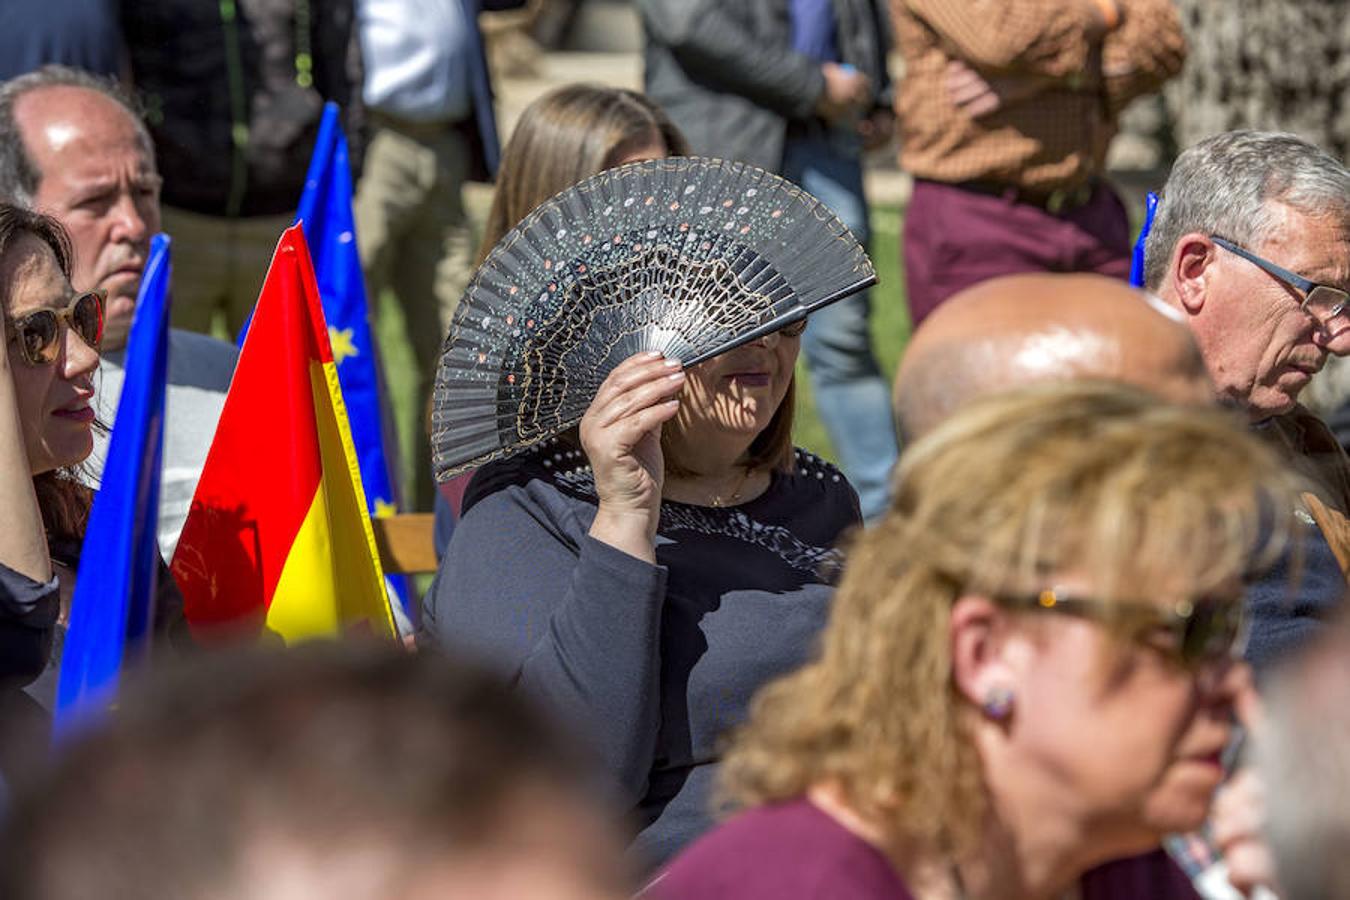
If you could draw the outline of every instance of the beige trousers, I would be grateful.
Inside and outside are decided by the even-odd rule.
[[[427,408],[441,346],[451,317],[473,271],[474,237],[466,215],[461,191],[469,170],[469,147],[462,133],[451,127],[401,123],[379,115],[371,115],[376,129],[368,147],[354,202],[357,237],[372,308],[389,289],[403,310],[409,342],[418,368],[418,410]],[[434,494],[429,443],[424,426],[418,429],[411,485],[413,509],[430,509]]]
[[[172,320],[175,327],[202,333],[211,333],[215,314],[221,311],[230,338],[236,337],[252,311],[274,251],[282,233],[293,221],[293,214],[232,219],[210,216],[165,206],[162,211],[162,228],[173,240],[173,293]]]

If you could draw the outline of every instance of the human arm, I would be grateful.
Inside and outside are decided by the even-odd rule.
[[[1049,76],[1058,79],[1080,77],[1090,68],[1109,23],[1098,0],[891,0],[897,17],[909,13],[935,32],[949,48],[950,54],[982,72]]]
[[[1102,51],[1103,84],[1109,112],[1116,115],[1135,97],[1158,91],[1165,82],[1181,71],[1188,50],[1177,11],[1170,0],[1121,0],[1123,12],[1121,26],[1106,37]]]
[[[659,730],[660,625],[666,585],[666,570],[632,557],[585,534],[587,523],[577,518],[551,484],[533,481],[501,488],[470,507],[456,529],[433,586],[424,601],[422,621],[426,636],[450,652],[469,653],[494,667],[587,740],[625,800],[634,805],[645,793]]]
[[[684,377],[678,363],[644,353],[620,364],[602,385],[582,420],[580,434],[593,474],[597,504],[593,520],[585,523],[561,493],[542,479],[504,486],[470,507],[456,529],[436,582],[424,605],[424,627],[440,644],[475,650],[564,719],[580,723],[579,731],[590,736],[604,766],[633,804],[644,796],[659,727],[660,618],[665,596],[665,571],[655,564],[654,542],[664,476],[660,439],[661,424],[675,414]]]
[[[726,13],[724,4],[718,0],[637,0],[649,41],[667,47],[688,71],[698,73],[700,80],[712,82],[721,90],[740,95],[790,118],[807,118],[815,112],[817,103],[826,90],[826,74],[819,63],[784,46],[772,46],[757,40],[733,18]]]
[[[42,517],[38,506],[19,413],[17,393],[12,373],[12,366],[26,363],[11,358],[7,325],[0,316],[0,508],[5,511],[6,524],[0,531],[0,562],[18,574],[42,584],[50,582],[53,576]]]
[[[43,671],[50,648],[52,633],[59,611],[59,586],[53,574],[43,523],[37,501],[19,417],[16,392],[10,367],[13,363],[10,358],[6,323],[0,316],[0,509],[5,509],[5,525],[0,530],[0,687],[27,683]]]

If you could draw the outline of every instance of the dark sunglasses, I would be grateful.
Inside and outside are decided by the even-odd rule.
[[[103,332],[104,318],[104,294],[100,291],[91,291],[76,295],[64,309],[42,308],[5,322],[10,339],[18,342],[26,362],[35,366],[50,363],[57,358],[60,350],[62,333],[61,326],[62,322],[74,330],[88,346],[95,350],[99,349]]]
[[[1286,285],[1303,294],[1304,298],[1300,305],[1301,309],[1321,325],[1325,326],[1350,305],[1350,296],[1344,291],[1328,285],[1316,283],[1261,257],[1222,237],[1211,235],[1211,239],[1219,246],[1254,264]]]
[[[1058,612],[1105,622],[1126,622],[1134,627],[1134,633],[1141,636],[1154,629],[1164,629],[1169,635],[1169,649],[1181,664],[1190,669],[1198,669],[1206,664],[1239,656],[1244,647],[1246,636],[1244,604],[1240,598],[1203,598],[1195,601],[1181,600],[1167,607],[1145,602],[1129,602],[1107,603],[1089,598],[1069,596],[1055,589],[1045,589],[1034,595],[998,597],[999,602],[1013,608]]]

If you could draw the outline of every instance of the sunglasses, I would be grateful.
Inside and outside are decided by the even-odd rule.
[[[806,318],[802,318],[783,327],[776,332],[780,335],[789,338],[795,338],[799,337],[803,334],[807,327],[808,322]]]
[[[1105,622],[1125,622],[1134,626],[1133,633],[1138,637],[1161,629],[1168,634],[1168,651],[1186,668],[1194,670],[1221,660],[1239,657],[1244,648],[1247,633],[1243,600],[1239,598],[1207,598],[1177,601],[1169,606],[1140,602],[1110,604],[1089,598],[1069,596],[1054,589],[1045,589],[1034,595],[999,596],[999,602],[1012,608],[1057,612]]]
[[[55,360],[60,351],[62,334],[61,326],[62,322],[75,331],[88,346],[95,350],[99,349],[103,333],[105,297],[102,291],[91,291],[76,295],[64,309],[42,308],[5,322],[10,339],[18,342],[25,360],[32,366],[47,364]]]
[[[1350,296],[1344,291],[1328,285],[1313,282],[1257,255],[1234,243],[1216,235],[1211,235],[1211,239],[1219,246],[1254,264],[1284,284],[1303,294],[1304,298],[1300,305],[1301,310],[1323,326],[1343,312],[1350,303]]]

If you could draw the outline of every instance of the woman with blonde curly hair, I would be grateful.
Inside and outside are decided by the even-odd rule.
[[[1170,407],[1130,387],[1088,383],[1042,387],[975,402],[916,443],[901,460],[891,512],[852,547],[817,660],[763,689],[723,765],[722,794],[741,813],[689,849],[652,888],[661,898],[1052,898],[1097,864],[1154,848],[1163,834],[1199,827],[1223,772],[1219,758],[1231,735],[1234,701],[1250,682],[1236,652],[1241,641],[1242,579],[1285,531],[1275,512],[1293,508],[1282,468],[1267,449],[1218,410]]]

